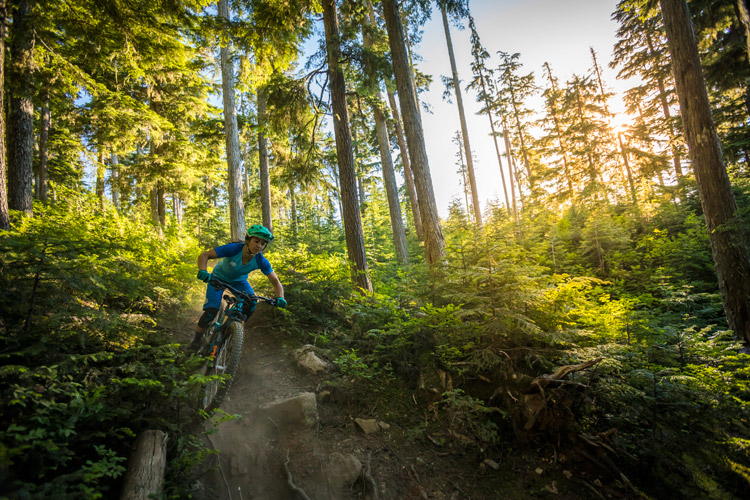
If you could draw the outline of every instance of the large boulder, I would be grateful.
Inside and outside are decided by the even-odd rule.
[[[262,406],[261,411],[275,423],[280,426],[298,427],[312,427],[316,425],[318,420],[317,405],[316,395],[311,392],[305,392],[294,397],[270,403]]]

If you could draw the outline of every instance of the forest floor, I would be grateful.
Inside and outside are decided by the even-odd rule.
[[[272,325],[260,307],[246,326],[241,367],[221,407],[230,417],[214,426],[207,422],[196,426],[194,432],[217,452],[206,461],[196,487],[198,500],[346,500],[350,499],[391,500],[430,499],[434,500],[535,499],[578,499],[623,497],[590,477],[585,480],[570,472],[555,453],[525,448],[481,451],[476,445],[445,445],[409,427],[420,421],[419,409],[414,405],[412,415],[363,403],[368,397],[347,398],[334,396],[325,382],[329,374],[313,375],[302,370],[291,354],[298,346]],[[290,419],[283,421],[262,409],[266,405],[307,393],[308,400],[315,394],[313,407],[317,406],[317,416],[312,426]],[[381,424],[373,433],[366,434],[355,421],[358,417]],[[194,322],[180,328],[180,341],[189,342]]]

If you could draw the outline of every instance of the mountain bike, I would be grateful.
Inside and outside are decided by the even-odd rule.
[[[213,322],[204,334],[202,346],[198,350],[196,354],[206,359],[205,374],[207,380],[203,388],[203,394],[199,401],[200,410],[208,411],[217,408],[227,393],[239,366],[244,338],[243,318],[244,320],[243,307],[247,302],[265,302],[271,305],[276,306],[276,299],[269,298],[247,293],[236,289],[229,284],[215,278],[211,278],[208,284],[218,289],[222,289],[231,293],[223,295],[220,308]]]

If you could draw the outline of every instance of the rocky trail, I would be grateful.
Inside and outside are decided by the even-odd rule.
[[[241,368],[220,408],[226,413],[213,418],[213,422],[195,426],[194,434],[203,436],[209,446],[218,451],[206,460],[197,488],[200,500],[269,500],[430,499],[434,500],[551,498],[558,499],[607,498],[596,491],[592,492],[574,480],[555,458],[517,457],[510,453],[497,451],[484,453],[476,447],[447,445],[397,425],[408,419],[395,417],[396,409],[354,404],[323,383],[331,374],[318,364],[326,358],[314,356],[314,349],[284,345],[290,340],[269,323],[271,317],[260,310],[246,325]],[[186,338],[192,325],[182,332]],[[415,403],[412,412],[420,411]],[[408,420],[419,420],[414,414]],[[357,401],[368,400],[359,395]]]

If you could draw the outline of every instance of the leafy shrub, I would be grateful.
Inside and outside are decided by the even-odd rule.
[[[38,207],[33,218],[22,218],[12,230],[0,234],[0,284],[6,292],[0,299],[0,315],[5,320],[0,337],[0,494],[34,498],[100,498],[114,495],[124,472],[124,463],[134,437],[145,428],[159,428],[171,433],[170,446],[179,446],[191,389],[184,355],[156,330],[157,316],[189,303],[192,298],[185,284],[194,271],[182,256],[195,253],[193,240],[175,234],[155,235],[151,227],[127,220],[113,211],[103,211],[95,199],[70,195],[56,205]]]

